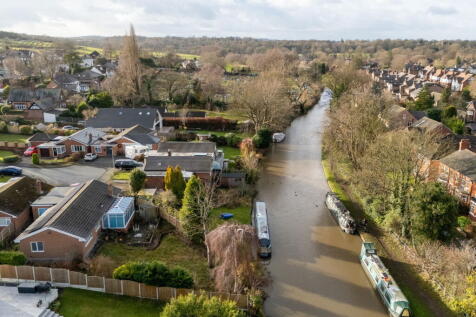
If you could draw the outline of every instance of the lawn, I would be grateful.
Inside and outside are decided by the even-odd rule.
[[[251,135],[245,133],[234,131],[221,131],[203,130],[178,130],[178,132],[190,132],[202,134],[213,134],[217,136],[224,136],[229,133],[233,133],[242,138],[250,137]]]
[[[129,180],[131,172],[129,171],[117,171],[119,172],[115,172],[112,178],[114,180]]]
[[[247,224],[251,224],[251,207],[248,205],[243,205],[236,208],[230,208],[222,207],[213,209],[210,215],[211,219],[211,227],[214,228],[224,223],[234,223]],[[226,220],[221,219],[219,215],[223,213],[230,213],[235,214],[233,218]]]
[[[8,181],[11,177],[12,176],[8,176],[0,175],[0,183],[3,183]]]
[[[241,153],[239,148],[232,147],[228,146],[222,146],[218,147],[219,150],[223,150],[224,154],[226,159],[232,159],[236,157],[236,156],[240,156]]]
[[[3,158],[11,156],[13,156],[16,154],[10,151],[2,150],[0,150],[0,162],[3,162]]]
[[[164,303],[159,301],[142,299],[132,297],[106,294],[98,292],[69,288],[65,288],[60,294],[58,299],[60,304],[58,313],[65,317],[89,317],[94,316],[109,317],[123,316],[121,317],[150,316],[158,316],[164,307]]]
[[[205,111],[207,113],[207,117],[222,117],[225,119],[241,121],[245,121],[249,119],[245,116],[229,111],[220,112],[218,111],[214,111],[202,110]]]
[[[159,260],[172,267],[177,266],[181,267],[189,271],[194,278],[197,288],[208,289],[212,286],[208,270],[206,258],[202,251],[188,246],[174,234],[169,234],[163,238],[159,247],[154,250],[147,250],[141,247],[132,247],[121,243],[107,242],[101,247],[98,253],[110,258],[119,266],[125,263],[133,261],[146,261]]]
[[[10,134],[0,133],[0,142],[11,142],[26,143],[26,141],[30,136],[31,135],[14,134]]]

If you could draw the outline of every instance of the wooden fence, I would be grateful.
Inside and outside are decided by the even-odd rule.
[[[26,143],[20,142],[10,142],[0,141],[0,149],[5,150],[9,150],[13,151],[18,150],[22,150],[26,149],[27,145]]]
[[[211,292],[200,290],[184,289],[165,287],[158,287],[132,281],[114,279],[97,276],[89,276],[86,274],[65,269],[44,267],[3,265],[0,265],[0,281],[5,282],[50,282],[53,286],[79,288],[111,294],[143,298],[155,300],[168,301],[181,295],[185,295],[191,293],[203,294],[209,297],[215,296],[221,298],[235,301],[240,308],[245,309],[249,308],[248,295]]]
[[[168,213],[166,211],[161,208],[157,208],[159,213],[160,217],[164,219],[175,227],[179,232],[183,233],[183,228],[181,224],[179,219]]]

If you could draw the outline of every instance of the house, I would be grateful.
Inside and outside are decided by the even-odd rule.
[[[2,231],[8,230],[17,235],[23,230],[30,220],[30,202],[40,196],[41,192],[41,188],[36,180],[25,176],[21,177],[13,178],[0,186],[0,236]]]
[[[95,116],[85,121],[85,126],[107,131],[113,131],[120,132],[133,126],[138,125],[148,129],[155,130],[162,128],[163,120],[162,114],[165,113],[165,108],[158,107],[154,108],[150,107],[144,107],[140,108],[100,108]]]
[[[474,100],[469,102],[468,102],[466,107],[465,122],[476,122],[476,101]]]
[[[8,98],[8,102],[14,110],[24,111],[24,117],[28,120],[40,121],[49,123],[56,122],[56,115],[60,112],[65,110],[66,106],[64,95],[60,88],[41,88],[37,89],[23,88],[12,88]]]
[[[80,82],[75,75],[62,72],[59,72],[54,75],[53,81],[50,82],[47,87],[50,88],[61,88],[71,92],[80,93],[81,91]]]
[[[217,151],[216,144],[213,142],[189,142],[171,141],[158,143],[157,150],[149,153],[150,156],[154,155],[161,156],[201,156],[205,155],[209,156],[213,158],[217,158],[221,152]]]
[[[40,157],[56,157],[60,158],[68,156],[74,153],[95,153],[99,156],[107,156],[112,154],[116,154],[114,145],[107,144],[105,138],[106,133],[100,130],[92,128],[86,128],[76,132],[69,136],[61,137],[49,142],[41,144],[38,147]]]
[[[200,156],[149,156],[145,158],[144,171],[146,174],[145,188],[164,188],[164,179],[168,166],[176,167],[174,166],[180,166],[183,175],[186,180],[194,174],[202,180],[205,181],[209,181],[213,175],[214,161],[212,157],[205,155]]]
[[[92,54],[86,54],[81,57],[80,66],[84,68],[89,68],[93,66],[94,64],[94,60],[93,56],[90,55]]]
[[[72,195],[78,190],[79,184],[74,185],[61,187],[55,187],[50,190],[46,195],[43,195],[38,198],[31,204],[31,208],[33,219],[36,219],[44,213],[48,209],[56,205],[65,199],[65,197]]]
[[[439,160],[432,163],[431,180],[442,183],[447,189],[449,193],[458,198],[460,202],[470,208],[470,216],[474,222],[476,219],[476,154],[468,149],[469,142],[462,142],[459,150],[452,153]]]
[[[19,244],[19,249],[25,254],[29,261],[40,263],[70,263],[75,260],[85,261],[97,243],[101,228],[114,228],[126,230],[131,224],[134,213],[133,198],[118,196],[118,191],[111,186],[96,180],[91,180],[83,184],[78,185],[73,189],[60,201],[45,211],[13,241]]]
[[[99,74],[96,72],[89,70],[85,70],[81,72],[75,75],[75,76],[79,82],[79,92],[82,93],[86,93],[90,91],[91,90],[96,90],[100,88],[100,83],[104,77],[104,75]]]
[[[37,132],[39,133],[36,133],[29,138],[27,140],[28,146],[31,147],[35,147],[47,142],[54,141],[59,136],[41,132]]]
[[[126,147],[132,145],[137,145],[146,146],[150,150],[157,150],[160,138],[153,135],[154,132],[150,129],[145,128],[140,125],[135,125],[123,131],[117,135],[113,138],[107,141],[107,143],[117,147],[117,151],[116,155],[124,155]]]
[[[382,119],[387,128],[394,129],[404,128],[409,127],[412,123],[416,121],[416,119],[411,112],[404,108],[398,105],[391,105],[383,115]]]
[[[440,136],[442,138],[444,138],[448,136],[453,135],[453,132],[447,127],[442,123],[435,120],[429,118],[425,116],[419,120],[413,123],[410,127],[412,129],[416,129],[426,133],[428,133]]]

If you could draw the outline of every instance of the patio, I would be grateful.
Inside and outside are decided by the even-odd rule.
[[[16,286],[0,286],[0,316],[17,317],[28,317],[33,316],[35,317],[40,316],[43,311],[48,308],[49,304],[53,302],[58,296],[58,289],[50,289],[50,291],[45,293],[25,294],[19,294]],[[40,300],[43,302],[37,307]]]

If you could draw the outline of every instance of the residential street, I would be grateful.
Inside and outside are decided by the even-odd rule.
[[[272,258],[268,267],[273,281],[268,290],[269,297],[265,303],[266,315],[271,317],[292,316],[308,316],[331,317],[343,316],[382,317],[387,316],[386,310],[373,290],[359,262],[358,255],[361,245],[359,236],[353,236],[343,233],[331,217],[324,203],[325,194],[329,190],[321,166],[321,138],[319,132],[324,122],[326,101],[319,104],[305,116],[296,119],[287,131],[287,139],[281,144],[275,145],[268,155],[258,187],[260,200],[265,201],[267,205],[273,251]]]
[[[87,165],[71,165],[73,166],[59,167],[22,167],[24,175],[30,176],[34,178],[37,178],[53,186],[62,186],[70,184],[79,183],[92,179],[100,179],[106,171],[106,168]]]

